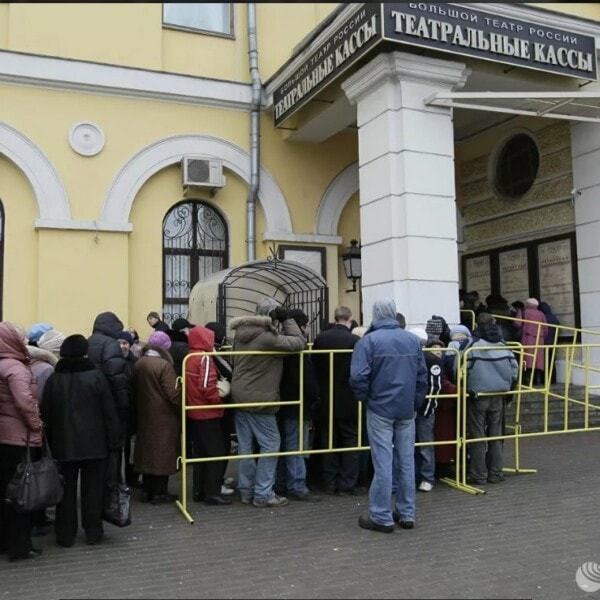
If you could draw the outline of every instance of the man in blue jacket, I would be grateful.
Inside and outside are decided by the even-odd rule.
[[[400,328],[396,316],[396,306],[393,299],[383,299],[374,301],[371,326],[365,335],[355,346],[352,354],[350,383],[356,398],[366,405],[366,423],[374,469],[374,477],[369,490],[369,501],[370,515],[359,517],[359,526],[366,529],[388,533],[394,532],[394,521],[405,529],[413,529],[415,520],[415,475],[414,470],[415,416],[425,399],[427,391],[427,369],[420,343],[416,336]],[[394,453],[399,469],[399,478],[394,511],[390,509],[392,492],[392,466]]]

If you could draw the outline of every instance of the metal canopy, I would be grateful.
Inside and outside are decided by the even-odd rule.
[[[594,92],[451,92],[434,94],[425,100],[426,105],[453,107],[494,112],[589,122],[600,123],[600,93]]]
[[[223,273],[223,278],[218,287],[218,300],[217,321],[227,325],[231,318],[254,313],[257,304],[264,296],[271,296],[287,308],[301,308],[309,318],[308,327],[311,341],[320,332],[323,319],[328,319],[328,292],[327,283],[322,276],[302,263],[286,259],[276,259],[257,260],[246,263]]]

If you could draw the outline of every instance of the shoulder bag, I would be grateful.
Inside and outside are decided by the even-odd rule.
[[[7,486],[5,494],[5,502],[13,506],[18,513],[30,513],[56,505],[62,500],[64,489],[64,482],[56,462],[52,457],[45,433],[42,429],[42,457],[36,461],[31,461],[30,442],[30,434],[27,432],[27,444],[25,457],[17,467],[14,476]]]

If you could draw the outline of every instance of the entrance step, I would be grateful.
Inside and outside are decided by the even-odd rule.
[[[568,430],[581,428],[585,426],[585,405],[566,400],[562,397],[556,397],[552,395],[548,399],[548,430],[557,431],[565,429],[565,402],[568,406],[566,424]],[[521,397],[520,416],[520,422],[523,433],[530,433],[544,430],[544,392],[524,392]],[[567,391],[568,399],[585,401],[585,387],[570,385]],[[590,405],[588,427],[595,427],[600,426],[600,409],[594,409]],[[515,421],[516,400],[506,407],[506,423],[511,426]],[[565,384],[553,384],[550,393],[565,396]],[[600,396],[590,394],[589,403],[600,406]]]

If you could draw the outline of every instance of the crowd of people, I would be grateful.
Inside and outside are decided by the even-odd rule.
[[[507,397],[497,395],[515,388],[519,366],[506,341],[520,340],[524,345],[552,344],[558,322],[547,304],[532,298],[510,306],[500,295],[488,295],[485,305],[472,292],[461,298],[462,315],[472,317],[451,328],[441,316],[433,315],[424,328],[406,328],[406,320],[390,298],[376,301],[369,326],[359,326],[348,307],[339,306],[310,345],[308,339],[309,317],[299,308],[287,309],[270,296],[260,300],[254,314],[235,318],[228,324],[234,338],[227,341],[225,325],[215,322],[195,326],[182,317],[167,325],[155,311],[146,316],[151,332],[145,343],[112,312],[97,314],[89,339],[80,334],[65,335],[47,323],[36,323],[27,330],[11,322],[0,322],[0,550],[11,560],[35,558],[42,553],[32,545],[32,537],[46,534],[52,525],[58,546],[71,547],[76,539],[80,516],[87,544],[99,544],[103,538],[102,503],[109,457],[114,457],[127,485],[141,488],[139,500],[157,505],[176,501],[177,495],[169,492],[169,478],[177,472],[177,459],[181,452],[181,403],[186,403],[187,457],[222,459],[193,463],[193,501],[212,506],[231,506],[235,482],[227,476],[228,456],[236,446],[238,454],[260,456],[238,460],[237,489],[241,503],[261,507],[284,507],[289,501],[318,502],[323,498],[315,489],[334,496],[369,494],[369,515],[360,516],[360,527],[388,533],[397,522],[404,530],[414,528],[416,491],[431,492],[437,478],[451,472],[455,449],[451,444],[414,447],[416,443],[456,439],[455,399],[443,398],[456,393],[456,352],[468,352],[469,394],[467,435],[473,439],[502,435]],[[29,445],[34,459],[39,456],[44,434],[64,479],[64,494],[51,521],[44,510],[25,515],[4,501],[5,491]],[[502,482],[502,443],[489,441],[469,445],[468,482],[479,485]],[[525,357],[525,369],[539,382],[544,373],[544,353]],[[203,355],[225,349],[251,353]],[[298,452],[302,450],[322,449],[309,457]],[[371,451],[345,450],[368,445]],[[363,418],[362,434],[359,440],[359,413]],[[245,406],[226,410],[231,402]],[[267,456],[279,452],[293,452],[285,456]],[[488,359],[493,345],[494,361]]]

